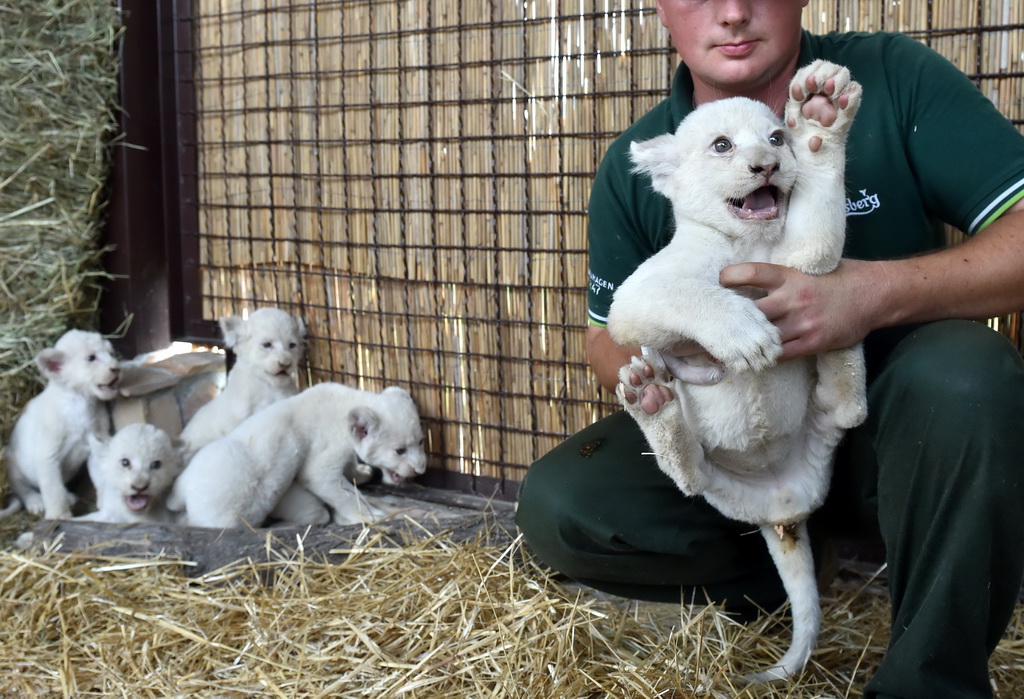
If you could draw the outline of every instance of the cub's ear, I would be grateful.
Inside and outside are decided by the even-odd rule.
[[[232,348],[238,344],[244,336],[246,321],[239,316],[224,316],[219,319],[218,323],[220,327],[225,344],[228,348]]]
[[[108,445],[107,441],[96,437],[93,433],[87,433],[87,441],[90,453],[93,457],[100,457],[104,455]]]
[[[178,463],[179,468],[185,466],[185,459],[189,446],[187,442],[179,437],[171,437],[171,443],[174,460]]]
[[[634,166],[632,172],[636,174],[645,174],[650,176],[655,190],[662,192],[667,182],[678,169],[682,163],[684,157],[678,141],[672,134],[666,134],[641,142],[632,142],[630,148],[630,156]]]
[[[300,318],[295,318],[295,323],[297,332],[304,340],[307,338],[308,330],[306,323]]]
[[[348,416],[349,429],[356,441],[361,441],[377,429],[379,425],[380,421],[378,414],[372,409],[367,407],[358,407],[351,410]]]
[[[414,401],[408,391],[403,388],[396,386],[390,386],[385,388],[382,394],[391,398],[403,399],[411,403]]]
[[[35,361],[41,372],[48,379],[53,379],[58,378],[66,360],[64,353],[60,350],[49,348],[41,351],[35,356]]]

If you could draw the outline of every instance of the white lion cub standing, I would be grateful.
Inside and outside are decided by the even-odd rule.
[[[170,437],[167,433],[151,424],[137,423],[124,426],[108,442],[89,435],[91,452],[89,470],[97,492],[98,510],[76,519],[113,523],[172,522],[176,519],[165,507],[165,498],[182,467],[183,443]]]
[[[75,498],[64,485],[85,465],[89,455],[88,436],[105,437],[110,433],[110,421],[105,402],[116,398],[121,372],[120,363],[108,341],[93,331],[69,330],[51,348],[42,350],[36,357],[36,362],[47,383],[43,391],[26,405],[13,430],[7,450],[8,480],[16,498],[0,515],[8,516],[22,507],[35,514],[42,514],[48,519],[68,518]]]
[[[749,261],[771,262],[814,274],[828,273],[838,265],[845,236],[844,180],[846,136],[861,99],[860,87],[845,68],[820,61],[798,71],[791,85],[785,127],[765,105],[741,97],[712,102],[693,111],[673,134],[632,145],[636,172],[650,174],[654,188],[671,200],[677,228],[670,243],[636,270],[616,291],[609,314],[608,329],[617,343],[645,347],[645,356],[622,368],[618,393],[625,408],[639,423],[660,466],[686,495],[701,495],[726,516],[760,526],[790,599],[794,627],[792,647],[776,665],[747,679],[758,681],[783,678],[804,668],[820,628],[820,612],[806,519],[824,500],[830,480],[832,454],[845,429],[858,425],[866,415],[863,357],[859,347],[776,364],[782,348],[778,332],[746,293],[719,285],[719,272],[728,265]],[[669,375],[660,356],[681,341],[694,341],[708,352]],[[811,97],[827,98],[837,117],[828,127],[804,116],[802,108]],[[650,385],[670,387],[674,396],[651,415],[640,404]]]
[[[249,416],[276,401],[295,395],[298,391],[296,383],[296,369],[303,356],[306,332],[306,327],[303,321],[278,308],[269,307],[256,310],[246,319],[236,316],[222,317],[219,322],[226,346],[235,352],[236,361],[230,372],[224,389],[218,396],[197,411],[182,432],[181,437],[188,445],[186,460],[203,446],[225,435]]]
[[[371,520],[377,513],[362,500],[355,486],[345,476],[358,462],[408,477],[424,473],[426,460],[419,417],[409,393],[393,386],[378,394],[333,383],[322,383],[273,404],[247,419],[229,434],[199,450],[176,481],[168,505],[174,511],[186,513],[183,522],[193,526],[216,527],[261,526],[290,487],[298,485],[328,507],[335,523],[350,524]],[[324,507],[308,497],[299,497],[302,507],[314,505],[312,509],[275,514],[283,520],[319,522]]]

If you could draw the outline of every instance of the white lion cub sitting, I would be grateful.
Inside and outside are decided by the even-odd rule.
[[[861,99],[860,87],[845,68],[819,61],[799,71],[791,84],[785,127],[765,105],[741,97],[712,102],[692,111],[675,133],[631,146],[637,172],[650,174],[654,188],[671,200],[677,228],[670,243],[638,268],[616,291],[608,320],[610,335],[621,344],[645,347],[645,356],[620,370],[619,398],[641,427],[660,467],[685,494],[702,496],[726,516],[760,526],[790,599],[794,628],[791,648],[776,665],[748,680],[781,679],[804,668],[820,628],[820,609],[805,519],[824,501],[830,480],[832,454],[845,429],[859,424],[866,415],[863,357],[859,347],[776,364],[782,349],[779,334],[747,293],[719,285],[719,273],[725,266],[746,261],[772,262],[815,274],[831,272],[839,263],[845,234],[844,181],[846,136]],[[660,356],[682,341],[696,342],[708,353],[669,375]],[[803,115],[804,103],[813,98],[836,116],[828,127]],[[643,406],[650,387],[655,395],[666,386],[676,398],[658,404],[652,415]]]
[[[219,322],[226,346],[235,352],[236,361],[230,372],[224,389],[220,394],[197,411],[182,431],[181,437],[187,444],[186,461],[203,446],[225,435],[252,414],[278,400],[292,396],[298,392],[295,373],[304,351],[306,327],[303,321],[278,308],[269,307],[256,310],[246,319],[236,316],[222,317]]]
[[[410,395],[401,388],[391,387],[378,394],[333,383],[322,383],[275,403],[250,417],[226,436],[211,443],[196,453],[176,482],[167,506],[172,510],[185,513],[183,522],[193,526],[216,527],[261,526],[290,487],[297,484],[328,506],[335,524],[353,524],[369,520],[379,514],[362,500],[356,488],[344,475],[359,462],[408,477],[424,473],[426,460],[419,417]],[[274,516],[292,521],[321,521],[322,505],[311,510],[284,512]],[[310,505],[309,497],[298,497],[302,507]]]
[[[138,423],[124,426],[108,442],[98,439],[92,435],[88,437],[91,450],[89,471],[97,491],[98,510],[76,519],[114,523],[173,522],[175,518],[165,507],[165,498],[182,467],[183,444],[152,424]]]
[[[75,498],[64,485],[85,465],[89,454],[88,436],[106,437],[112,429],[105,403],[116,397],[121,368],[110,343],[97,333],[80,330],[69,330],[50,348],[42,350],[36,357],[36,362],[47,383],[43,391],[26,405],[13,430],[7,450],[8,480],[14,495],[13,502],[0,513],[4,517],[24,507],[33,514],[42,514],[48,519],[69,518]]]

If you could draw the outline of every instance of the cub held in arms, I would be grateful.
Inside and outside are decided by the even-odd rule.
[[[307,328],[303,321],[278,308],[269,307],[256,310],[246,319],[236,316],[221,317],[219,323],[226,346],[234,351],[236,359],[221,393],[197,411],[182,431],[181,437],[187,444],[186,461],[203,446],[225,435],[249,416],[274,402],[297,394],[296,369],[303,356]]]
[[[15,424],[7,449],[8,480],[14,496],[10,505],[0,512],[0,517],[11,515],[23,507],[32,513],[44,515],[48,519],[70,518],[75,496],[67,490],[66,484],[86,463],[89,455],[88,436],[107,437],[112,427],[105,403],[116,397],[122,368],[110,343],[97,333],[81,330],[69,330],[50,348],[42,350],[36,357],[36,362],[47,383],[43,391],[28,402]]]
[[[97,491],[98,510],[75,519],[111,523],[174,522],[175,518],[165,507],[165,498],[182,467],[183,443],[152,424],[138,423],[124,426],[108,441],[101,440],[92,435],[88,437],[91,451],[89,471]]]
[[[796,72],[785,111],[788,130],[765,105],[741,97],[701,105],[684,120],[675,133],[631,146],[636,171],[650,175],[655,189],[671,200],[677,228],[669,245],[643,263],[615,292],[608,322],[609,333],[619,344],[643,347],[645,355],[620,369],[619,399],[642,429],[660,467],[686,495],[702,496],[726,516],[759,526],[790,598],[794,634],[790,649],[775,665],[746,679],[753,681],[780,680],[804,668],[820,631],[820,609],[806,520],[823,502],[830,482],[832,454],[844,431],[862,422],[866,414],[863,356],[860,347],[775,364],[782,348],[778,331],[756,306],[749,292],[721,287],[718,273],[728,265],[752,260],[786,265],[811,274],[828,273],[839,264],[845,233],[845,139],[861,99],[860,87],[842,67],[820,60]],[[682,341],[696,341],[708,354],[676,362],[669,374],[663,354]],[[802,114],[805,101],[825,99],[836,120],[827,126]],[[669,387],[673,396],[650,415],[641,405],[648,387]]]
[[[334,383],[321,383],[269,406],[245,420],[229,434],[199,450],[176,481],[167,505],[171,510],[184,513],[183,524],[208,527],[261,526],[287,490],[296,483],[331,508],[334,523],[349,524],[367,521],[378,514],[362,501],[355,486],[344,475],[358,462],[410,476],[425,471],[422,427],[411,399],[403,389],[392,386],[381,393],[367,392]]]

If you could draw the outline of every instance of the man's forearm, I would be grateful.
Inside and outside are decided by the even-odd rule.
[[[851,346],[876,329],[909,323],[920,323],[952,318],[980,319],[1024,309],[1024,211],[1014,209],[962,244],[911,258],[881,261],[843,260],[835,272],[818,276],[767,263],[742,263],[724,268],[719,279],[728,287],[755,286],[767,293],[755,303],[779,330],[784,349],[780,361]]]
[[[639,348],[630,348],[619,345],[611,337],[606,328],[602,328],[595,326],[588,326],[587,330],[586,343],[588,360],[591,365],[598,380],[603,387],[614,393],[618,380],[618,373],[620,368],[629,362],[631,357],[640,353]]]
[[[879,326],[931,321],[948,318],[984,318],[1015,312],[1024,308],[1024,211],[1016,210],[1004,215],[978,234],[959,245],[920,257],[885,262],[885,276],[888,280],[887,294],[879,309]]]

